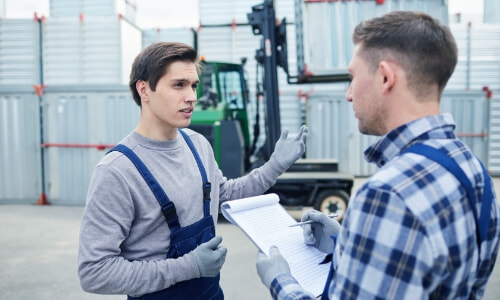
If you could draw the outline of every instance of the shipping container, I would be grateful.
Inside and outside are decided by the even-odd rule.
[[[341,70],[345,70],[350,60],[353,48],[351,37],[354,27],[362,20],[382,15],[390,11],[401,10],[419,11],[429,14],[443,23],[448,25],[448,8],[445,0],[394,0],[376,1],[331,1],[327,0],[319,1],[296,0],[296,10],[301,16],[302,20],[296,20],[297,32],[302,32],[303,44],[303,52],[298,52],[297,62],[300,69],[305,69],[309,72],[318,75],[331,74]]]
[[[40,24],[38,19],[2,19],[0,22],[0,86],[21,85],[26,85],[30,86],[40,83],[40,66]]]
[[[105,155],[107,151],[135,128],[139,119],[140,109],[133,100],[128,86],[96,86],[88,87],[80,86],[55,86],[47,88],[43,97],[43,122],[45,162],[45,193],[51,204],[78,205],[84,205],[85,197],[92,172],[98,161]]]
[[[346,101],[345,94],[332,92],[326,93],[314,93],[309,96],[307,108],[307,123],[310,129],[307,146],[307,158],[331,158],[339,161],[339,171],[350,173],[356,176],[370,176],[377,170],[376,166],[365,161],[363,152],[379,137],[363,135],[359,132],[352,108],[352,104]],[[489,124],[490,101],[485,92],[480,90],[472,91],[459,91],[445,90],[441,100],[441,112],[451,113],[456,123],[456,135],[469,146],[475,155],[488,165],[488,158],[490,123]]]
[[[9,87],[3,86],[0,87],[0,203],[35,203],[39,200],[40,192],[42,187],[41,180],[41,158],[40,137],[39,98],[31,86],[22,86],[18,85]]]
[[[496,0],[484,0],[484,7],[483,5],[484,13],[484,23],[491,24],[500,24],[500,1]]]
[[[199,3],[200,23],[202,27],[219,26],[230,26],[236,24],[248,24],[247,14],[252,11],[252,6],[258,5],[264,2],[263,0],[200,0]],[[276,12],[276,18],[280,20],[286,16],[288,23],[294,23],[294,0],[275,0],[274,4]]]
[[[50,18],[42,22],[43,50],[43,65],[44,83],[48,85],[58,85],[65,84],[69,85],[108,84],[128,84],[132,61],[142,48],[142,32],[137,26],[118,16],[88,16],[82,20],[77,17],[70,17]]]
[[[195,29],[189,28],[158,28],[156,29],[146,29],[142,30],[142,47],[145,48],[149,45],[156,42],[180,42],[189,45],[193,47],[197,47],[196,42],[197,37]]]
[[[130,21],[135,23],[136,19],[136,0],[49,0],[50,6],[49,10],[51,18],[89,16],[114,16],[121,15]]]

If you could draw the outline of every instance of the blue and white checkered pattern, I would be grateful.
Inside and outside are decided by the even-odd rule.
[[[454,121],[449,113],[416,120],[388,133],[365,151],[366,160],[378,164],[380,170],[365,183],[351,200],[338,237],[334,261],[335,274],[330,287],[330,299],[473,299],[482,297],[497,256],[500,237],[499,207],[495,198],[493,201],[487,239],[481,245],[481,254],[477,246],[475,220],[470,202],[466,195],[466,191],[455,177],[440,165],[423,156],[411,153],[400,155],[401,151],[415,143],[423,143],[443,151],[456,160],[474,186],[477,197],[481,199],[484,180],[480,164],[471,152],[454,134]],[[297,285],[285,285],[290,280],[280,277],[274,283],[273,297],[280,299],[313,299],[311,294],[297,292]],[[479,215],[481,201],[475,208]]]

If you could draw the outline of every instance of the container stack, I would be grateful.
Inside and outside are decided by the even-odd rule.
[[[206,60],[238,63],[245,57],[250,100],[249,106],[250,130],[253,130],[253,117],[257,111],[257,83],[263,75],[255,60],[255,52],[260,46],[261,36],[255,36],[246,18],[253,6],[261,4],[264,0],[199,0],[200,25],[197,29],[183,28],[140,29],[135,25],[136,1],[126,0],[50,0],[50,16],[18,20],[0,19],[0,26],[0,203],[34,203],[44,196],[52,204],[83,205],[92,169],[108,148],[133,129],[137,122],[140,111],[131,98],[128,85],[131,62],[140,50],[155,41],[177,41],[196,46]],[[459,64],[443,95],[442,110],[452,112],[457,123],[457,130],[464,140],[485,163],[492,174],[500,174],[500,85],[500,59],[498,55],[500,30],[496,15],[488,16],[488,24],[451,24],[459,49]],[[293,76],[306,67],[309,72],[322,74],[345,68],[353,52],[349,33],[359,21],[398,9],[424,11],[448,24],[446,1],[438,0],[333,1],[329,0],[274,0],[277,21],[286,18],[289,71]],[[348,83],[304,84],[298,85],[288,84],[285,72],[280,68],[278,72],[281,127],[288,128],[293,136],[303,122],[311,128],[306,151],[307,158],[337,159],[340,171],[359,176],[371,175],[375,168],[363,160],[363,151],[375,138],[360,135],[350,104],[346,102],[344,94]],[[259,104],[261,133],[264,133],[264,103]]]

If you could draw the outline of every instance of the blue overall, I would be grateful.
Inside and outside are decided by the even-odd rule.
[[[490,210],[493,197],[491,180],[485,168],[481,162],[485,182],[482,197],[480,214],[478,218],[476,211],[476,199],[473,187],[466,175],[457,163],[443,152],[435,148],[422,144],[414,144],[404,151],[402,153],[415,153],[426,157],[440,164],[455,176],[466,190],[468,198],[469,198],[476,224],[476,242],[479,250],[481,245],[481,244],[487,237],[488,227],[490,219]],[[333,262],[332,260],[328,277],[321,299],[323,300],[327,300],[330,285],[334,275]],[[329,255],[328,259],[332,259],[332,255]],[[336,237],[332,237],[335,243]]]
[[[170,248],[166,258],[177,258],[193,250],[199,245],[208,241],[215,237],[215,227],[212,216],[210,214],[210,196],[211,186],[200,158],[190,138],[181,130],[179,130],[193,154],[201,174],[203,182],[203,197],[204,217],[199,221],[185,227],[180,226],[175,207],[154,177],[135,153],[129,148],[120,144],[109,151],[119,151],[127,156],[134,164],[154,194],[161,208],[171,232],[170,239]],[[212,278],[205,277],[179,282],[166,289],[136,297],[128,296],[128,299],[146,299],[150,300],[171,299],[181,300],[182,299],[206,299],[223,300],[224,296],[219,284],[220,274]]]

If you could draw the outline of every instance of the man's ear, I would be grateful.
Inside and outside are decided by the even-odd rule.
[[[396,70],[392,64],[386,61],[381,61],[379,65],[379,68],[383,82],[382,84],[383,88],[383,93],[386,93],[391,91],[394,86],[396,82],[397,77]]]
[[[136,89],[142,101],[147,101],[149,100],[148,95],[148,84],[146,81],[142,80],[138,80],[136,83]]]

